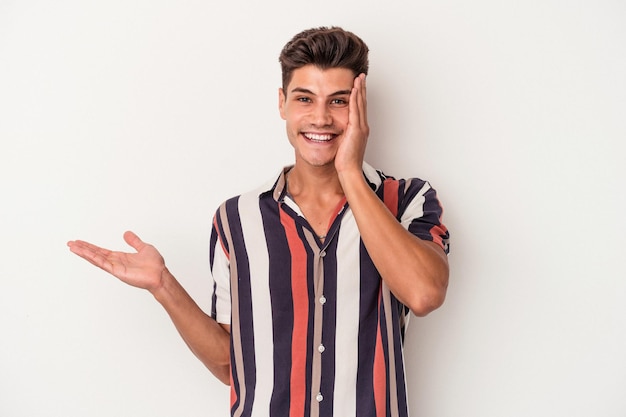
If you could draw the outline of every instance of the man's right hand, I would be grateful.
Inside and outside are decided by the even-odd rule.
[[[161,255],[154,246],[145,243],[134,233],[127,231],[124,235],[124,240],[138,252],[128,253],[111,251],[81,240],[67,242],[72,252],[130,285],[149,290],[155,298],[166,310],[180,334],[192,351],[219,380],[226,384],[230,383],[230,326],[218,323],[205,313],[200,308],[168,270]]]
[[[127,284],[154,292],[161,287],[164,274],[167,270],[162,256],[154,246],[144,243],[134,232],[126,231],[123,236],[126,243],[135,249],[137,253],[118,252],[105,249],[84,241],[77,240],[68,242],[69,249],[75,254],[83,258],[94,265],[115,276]]]

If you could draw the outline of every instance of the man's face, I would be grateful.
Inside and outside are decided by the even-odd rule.
[[[333,68],[324,70],[312,65],[308,65],[294,71],[292,78],[285,90],[279,89],[279,103],[280,115],[286,122],[286,127],[288,138],[295,150],[296,158],[296,164],[307,164],[314,167],[319,167],[333,164],[338,145],[348,124],[349,106],[349,99],[355,76],[351,70],[343,68]]]

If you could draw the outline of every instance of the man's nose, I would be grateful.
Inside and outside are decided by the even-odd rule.
[[[312,114],[312,118],[311,122],[317,126],[328,126],[332,124],[332,115],[328,106],[324,103],[318,103],[313,110]]]

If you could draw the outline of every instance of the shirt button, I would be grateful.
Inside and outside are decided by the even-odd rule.
[[[323,344],[320,344],[318,348],[318,350],[321,354],[322,353],[325,351],[325,348]]]
[[[322,295],[319,299],[319,301],[323,306],[326,303],[327,299],[326,300],[325,296]]]
[[[320,393],[318,393],[316,397],[316,399],[319,403],[320,402],[323,400],[323,395]]]
[[[325,257],[326,253],[323,249],[321,252],[320,250],[319,256],[321,257]]]

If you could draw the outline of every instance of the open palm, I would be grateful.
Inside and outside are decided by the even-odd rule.
[[[154,246],[144,243],[137,235],[129,231],[124,234],[124,240],[138,252],[128,253],[108,250],[84,241],[77,240],[68,242],[68,246],[72,252],[96,266],[113,275],[129,285],[149,290],[156,289],[161,283],[162,275],[166,268],[163,257]]]

